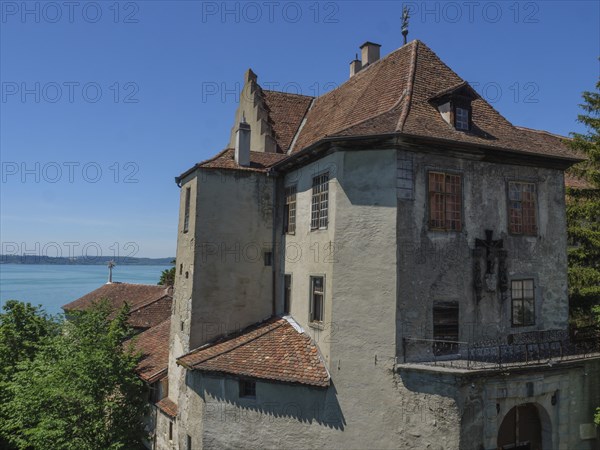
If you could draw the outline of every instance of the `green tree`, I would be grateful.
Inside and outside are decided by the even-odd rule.
[[[174,265],[174,267],[162,271],[160,279],[158,283],[158,285],[174,286],[172,285],[174,285],[176,270],[176,260],[170,261],[172,262],[170,263]]]
[[[144,435],[143,418],[146,411],[147,397],[145,387],[135,373],[135,368],[139,358],[131,348],[123,348],[123,342],[131,333],[126,321],[128,310],[126,306],[111,320],[111,310],[105,301],[89,310],[75,314],[65,321],[61,332],[40,349],[32,360],[25,360],[18,364],[13,380],[8,383],[9,401],[0,407],[4,419],[1,431],[11,444],[19,449],[102,450],[132,449],[141,448]]]
[[[33,360],[39,351],[48,341],[59,333],[60,325],[58,318],[48,315],[41,307],[14,300],[9,300],[3,306],[0,315],[0,404],[4,404],[10,401],[9,383],[13,380],[18,364]],[[0,448],[7,449],[14,448],[4,437],[0,425]],[[0,412],[0,423],[5,423],[5,419]]]
[[[580,188],[567,188],[567,219],[569,243],[569,294],[572,320],[579,325],[592,325],[592,308],[596,305],[600,305],[600,80],[596,86],[596,92],[583,92],[584,103],[580,105],[583,111],[578,117],[578,121],[587,127],[586,133],[572,133],[572,139],[567,143],[574,149],[586,156],[587,160],[572,167],[569,174],[584,182]]]

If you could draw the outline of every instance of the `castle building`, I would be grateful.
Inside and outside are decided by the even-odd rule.
[[[572,339],[568,331],[567,269],[564,170],[582,159],[565,146],[560,136],[512,125],[422,42],[414,40],[380,59],[380,45],[368,42],[361,47],[362,58],[351,63],[349,81],[317,98],[261,89],[256,74],[248,70],[227,148],[211,159],[197,164],[176,178],[181,190],[175,282],[171,320],[167,396],[158,403],[154,444],[157,449],[260,448],[532,449],[594,449],[599,442],[592,414],[600,402],[600,357],[597,342]]]

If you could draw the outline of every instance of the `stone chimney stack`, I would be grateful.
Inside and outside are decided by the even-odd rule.
[[[357,73],[362,69],[362,64],[360,60],[358,59],[358,55],[356,55],[354,60],[350,62],[350,77],[354,76]]]
[[[367,41],[360,47],[361,51],[362,63],[362,68],[364,68],[380,59],[380,49],[381,45]]]
[[[238,128],[236,132],[235,149],[235,159],[236,163],[240,166],[250,166],[250,152],[251,130],[250,125],[246,122],[244,114],[242,120],[239,124]]]

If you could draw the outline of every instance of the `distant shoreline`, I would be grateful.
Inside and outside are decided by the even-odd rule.
[[[175,257],[159,258],[150,258],[118,257],[114,258],[108,257],[80,257],[76,258],[54,257],[43,257],[32,255],[0,255],[0,265],[5,264],[32,265],[87,265],[92,266],[107,265],[109,261],[113,261],[118,265],[135,265],[139,266],[160,265],[171,265]]]

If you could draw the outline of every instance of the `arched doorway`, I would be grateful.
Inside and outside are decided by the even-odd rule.
[[[547,436],[549,430],[543,430],[542,421],[538,406],[532,403],[526,403],[512,408],[506,415],[503,420],[498,433],[497,447],[501,450],[547,450],[552,443],[543,441],[543,435]]]

